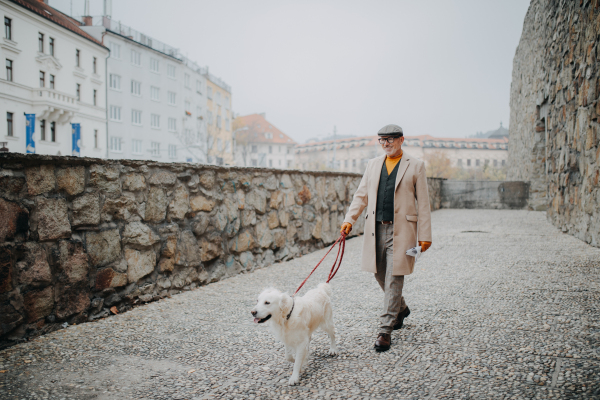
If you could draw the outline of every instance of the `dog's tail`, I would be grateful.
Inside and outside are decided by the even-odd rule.
[[[318,288],[323,290],[329,297],[331,297],[332,291],[330,284],[328,283],[323,282],[318,285]]]

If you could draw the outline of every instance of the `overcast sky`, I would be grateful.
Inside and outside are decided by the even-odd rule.
[[[529,1],[523,0],[337,1],[223,0],[113,0],[112,18],[177,48],[232,86],[233,111],[240,115],[265,112],[269,121],[298,142],[303,143],[309,138],[332,133],[336,125],[338,134],[359,136],[375,134],[384,125],[394,123],[402,126],[406,135],[426,134],[442,137],[463,137],[509,124],[509,101],[512,64]],[[77,17],[83,14],[83,0],[50,0],[50,5]],[[103,0],[91,0],[91,15],[101,15]]]

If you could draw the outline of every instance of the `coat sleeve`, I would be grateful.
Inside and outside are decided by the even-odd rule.
[[[368,173],[369,169],[367,165],[367,167],[360,183],[353,197],[353,199],[347,212],[344,221],[350,223],[354,225],[356,221],[368,203]]]
[[[417,179],[415,186],[418,209],[418,241],[423,241],[432,242],[431,221],[431,212],[428,191],[428,187],[426,175],[426,170],[424,162],[421,162],[418,170]]]

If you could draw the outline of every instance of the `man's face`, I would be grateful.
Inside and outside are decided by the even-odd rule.
[[[393,157],[397,157],[401,151],[401,147],[404,141],[404,136],[398,137],[393,138],[393,142],[389,144],[389,141],[385,141],[385,142],[381,144],[382,148],[387,156]],[[390,139],[393,137],[387,136],[382,136],[381,139]]]

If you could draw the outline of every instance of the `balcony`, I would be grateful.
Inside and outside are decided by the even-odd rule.
[[[68,94],[51,89],[45,88],[32,89],[33,104],[35,112],[39,119],[46,119],[58,122],[60,124],[69,123],[79,108],[78,106],[76,97]]]

